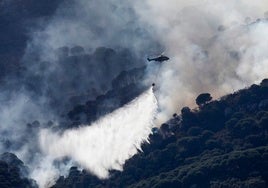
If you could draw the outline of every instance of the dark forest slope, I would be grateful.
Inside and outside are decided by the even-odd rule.
[[[143,145],[144,152],[137,155],[126,163],[123,172],[111,172],[111,179],[102,181],[84,171],[81,172],[74,167],[70,169],[70,175],[66,178],[61,177],[56,183],[55,188],[68,187],[148,187],[250,187],[268,187],[268,181],[268,80],[264,79],[260,85],[253,85],[248,88],[223,97],[219,100],[213,101],[200,105],[198,109],[191,110],[187,107],[183,108],[180,115],[174,114],[173,118],[158,129],[153,130],[154,134],[151,137],[151,145]]]
[[[112,171],[110,179],[106,180],[100,180],[85,171],[81,171],[74,167],[71,168],[69,174],[66,178],[60,177],[57,182],[53,187],[57,188],[68,187],[72,188],[101,187],[210,187],[267,187],[268,183],[268,84],[268,80],[264,79],[260,85],[253,85],[248,88],[223,97],[219,100],[201,103],[199,108],[191,110],[188,106],[183,108],[180,115],[175,114],[169,121],[162,125],[160,129],[154,129],[153,133],[150,137],[151,144],[143,145],[143,152],[135,156],[126,163],[123,172]],[[0,180],[1,187],[36,187],[35,181],[24,178],[23,174],[27,176],[27,169],[20,160],[10,153],[4,153],[0,159],[1,163]]]

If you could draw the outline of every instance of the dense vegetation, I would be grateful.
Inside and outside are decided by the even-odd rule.
[[[37,185],[35,181],[30,179],[28,179],[24,176],[27,176],[28,170],[26,166],[24,166],[23,162],[17,158],[14,154],[10,153],[3,153],[0,157],[0,187],[3,188],[28,188],[37,187]]]
[[[71,168],[67,177],[60,177],[53,188],[124,187],[146,187],[150,188],[173,187],[210,187],[217,188],[238,187],[257,188],[268,187],[268,79],[264,79],[260,85],[255,85],[213,101],[209,93],[204,93],[197,96],[196,102],[199,107],[195,109],[184,107],[179,115],[175,114],[170,120],[162,125],[160,129],[153,129],[153,133],[150,137],[151,144],[143,144],[143,151],[128,161],[124,167],[124,172],[112,171],[110,179],[106,180],[100,180],[84,170],[80,171],[75,167]],[[66,114],[71,123],[66,128],[76,126],[82,123],[90,123],[102,115],[110,112],[128,102],[144,90],[144,87],[136,84],[144,75],[145,67],[121,72],[137,61],[127,49],[114,50],[109,48],[98,48],[90,54],[85,53],[82,46],[66,47],[58,48],[58,62],[61,68],[45,78],[41,75],[32,76],[21,62],[27,43],[30,39],[29,28],[39,27],[34,20],[40,19],[44,23],[52,16],[61,0],[55,0],[48,3],[44,0],[8,0],[0,2],[0,87],[14,87],[14,91],[19,89],[17,85],[25,84],[26,88],[39,94],[39,90],[43,90],[44,83],[49,80],[51,85],[46,94],[52,98],[53,106],[61,106],[56,102],[61,101],[65,104],[63,98],[66,94],[71,104],[78,104],[82,101],[88,100],[85,104],[77,105]],[[18,188],[37,187],[36,182],[26,178],[28,174],[28,168],[14,154],[6,153],[0,155],[0,188]],[[102,82],[101,91],[112,89],[94,100],[88,97],[87,93],[94,93],[94,87],[88,92],[84,92],[90,84],[82,80],[84,75],[88,75],[93,70],[98,76],[97,82]],[[100,62],[102,67],[101,72],[94,71],[100,69],[92,66],[96,62]],[[86,95],[73,96],[72,90],[79,90]],[[28,128],[40,126],[39,122],[28,123]],[[14,85],[8,78],[13,76],[18,83]],[[105,87],[107,80],[111,81],[108,88]],[[30,130],[27,135],[28,139],[32,136]],[[124,67],[124,62],[128,62],[128,67]],[[101,79],[105,74],[108,79]],[[238,54],[233,54],[235,58]],[[7,141],[7,145],[11,144]]]
[[[101,180],[84,170],[80,171],[75,167],[71,168],[67,177],[60,177],[53,188],[69,187],[71,188],[98,187],[153,187],[157,188],[168,187],[267,187],[268,183],[268,89],[268,79],[264,79],[260,85],[253,85],[248,88],[223,97],[219,100],[210,101],[210,96],[201,101],[197,100],[199,107],[192,110],[188,107],[181,108],[181,115],[174,114],[170,120],[162,125],[160,129],[153,129],[153,133],[150,137],[151,144],[147,144],[143,145],[143,151],[128,161],[124,167],[124,172],[112,171],[110,179],[106,180]],[[3,153],[0,158],[0,187],[36,187],[36,183],[32,180],[26,178],[28,169],[23,164],[15,155],[8,153]],[[128,92],[119,92],[128,90],[129,87],[136,89],[133,85],[117,88],[118,92],[110,91],[105,95],[95,101],[96,104],[115,95],[127,100]],[[198,96],[208,96],[207,92],[206,94]],[[127,101],[122,100],[122,104]]]
[[[154,134],[151,137],[151,145],[143,145],[143,151],[127,162],[123,172],[111,172],[111,176],[109,180],[99,180],[85,171],[80,171],[75,167],[71,168],[68,177],[60,177],[54,188],[69,187],[153,187],[158,188],[163,187],[230,187],[268,187],[268,139],[268,80],[264,79],[260,85],[253,85],[248,88],[223,97],[219,100],[203,103],[196,110],[185,107],[181,110],[181,115],[174,114],[173,118],[158,129],[153,130]]]
[[[140,68],[135,68],[128,71],[122,71],[112,82],[112,89],[102,95],[100,95],[94,100],[90,100],[83,104],[76,105],[66,114],[70,122],[67,127],[72,127],[81,126],[81,124],[89,124],[96,120],[100,117],[113,111],[129,102],[148,88],[148,86],[144,86],[142,83],[142,80],[145,74],[146,67],[144,66]],[[66,127],[66,123],[62,126]]]

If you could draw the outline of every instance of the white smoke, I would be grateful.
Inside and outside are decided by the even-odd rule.
[[[126,160],[130,158],[141,150],[141,144],[146,142],[153,126],[153,122],[157,108],[157,103],[151,87],[150,89],[145,92],[128,104],[95,122],[92,125],[66,131],[61,134],[59,133],[55,133],[49,129],[45,129],[40,132],[40,146],[43,154],[52,162],[57,159],[61,159],[67,157],[78,163],[81,167],[86,169],[100,178],[108,178],[109,174],[109,170],[123,170],[123,166]],[[34,178],[37,180],[43,179],[37,183],[39,183],[41,187],[46,187],[50,181],[54,181],[57,171],[53,165],[49,164],[47,165],[42,165],[47,168],[40,167],[36,170],[33,171]],[[44,174],[51,175],[45,178]]]
[[[165,55],[169,56],[170,60],[162,64],[156,85],[158,88],[156,93],[159,103],[160,112],[158,116],[159,125],[169,119],[171,115],[179,109],[187,105],[193,106],[196,96],[203,92],[210,92],[215,99],[223,95],[245,87],[254,83],[258,83],[264,78],[268,76],[268,39],[267,35],[268,25],[268,20],[266,20],[264,14],[268,9],[268,4],[267,0],[247,1],[240,0],[236,1],[229,0],[225,1],[213,0],[193,0],[189,1],[181,0],[171,0],[167,1],[157,0],[147,0],[145,1],[135,1],[135,10],[145,25],[149,25],[161,43],[165,48]],[[263,19],[261,21],[254,23],[257,18]]]
[[[99,46],[117,47],[122,46],[133,50],[135,54],[144,54],[155,50],[165,48],[165,54],[171,59],[161,65],[158,77],[151,76],[152,82],[156,82],[156,91],[160,109],[157,123],[161,124],[180,108],[186,105],[192,105],[196,96],[203,92],[210,92],[214,98],[260,81],[268,75],[268,21],[262,21],[252,24],[255,19],[263,17],[263,13],[268,10],[268,4],[266,0],[245,1],[241,0],[187,0],[138,0],[134,1],[126,0],[113,0],[109,1],[101,0],[76,0],[73,5],[63,4],[54,16],[43,25],[41,31],[33,31],[26,50],[25,61],[31,61],[29,69],[33,68],[37,60],[32,56],[37,50],[40,60],[55,62],[55,49],[64,46],[82,45],[86,52]],[[110,169],[121,169],[125,161],[136,153],[141,143],[146,140],[150,132],[152,118],[156,109],[156,102],[151,90],[128,105],[103,118],[90,126],[73,130],[69,130],[61,134],[54,133],[50,130],[43,130],[40,134],[40,143],[44,156],[32,157],[39,162],[25,162],[33,169],[32,176],[43,186],[48,186],[48,182],[52,181],[63,171],[52,164],[52,160],[68,156],[85,168],[102,178],[107,177]],[[46,113],[52,110],[44,107],[45,102],[34,102],[30,95],[25,96],[18,91],[16,102],[3,105],[0,109],[3,113],[0,115],[1,125],[1,135],[7,135],[14,140],[22,140],[16,136],[26,129],[20,126],[32,120],[39,119],[50,120]],[[36,141],[32,138],[32,142],[27,142],[23,150],[14,152],[25,161],[29,161],[33,150],[32,143]],[[44,66],[49,66],[48,70],[58,69],[57,64],[52,63]],[[162,47],[152,46],[156,39]],[[4,151],[4,146],[0,145],[0,149]],[[54,82],[47,82],[48,86]],[[42,72],[42,76],[48,72]],[[154,70],[158,72],[158,67]]]
[[[44,22],[45,27],[39,31],[34,31],[31,33],[32,37],[32,41],[28,43],[26,54],[26,56],[31,55],[32,52],[37,50],[41,55],[41,59],[45,61],[52,60],[54,59],[55,49],[65,46],[71,47],[77,45],[83,46],[86,52],[101,46],[116,48],[130,48],[139,55],[139,52],[144,53],[144,48],[152,48],[153,37],[149,35],[145,28],[139,21],[133,9],[132,4],[125,0],[112,0],[108,1],[102,0],[91,0],[87,1],[83,0],[75,0],[77,1],[66,3],[62,3],[55,15],[46,25]]]
[[[48,156],[40,156],[39,159],[38,163],[32,164],[31,169],[32,167],[30,177],[35,180],[40,188],[47,188],[52,187],[55,183],[59,176],[59,175],[66,176],[68,173],[69,168],[73,165],[72,164],[70,161],[68,164],[61,164],[61,165],[56,167],[53,163],[53,158],[52,158]]]

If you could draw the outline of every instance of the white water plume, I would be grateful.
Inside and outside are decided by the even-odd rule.
[[[40,132],[40,146],[43,152],[47,157],[52,159],[51,162],[56,159],[60,159],[64,157],[68,157],[79,164],[81,167],[86,169],[100,178],[107,178],[109,175],[109,170],[115,169],[116,170],[122,170],[125,161],[137,153],[141,148],[141,144],[147,141],[153,125],[154,116],[155,116],[157,108],[157,102],[151,87],[150,89],[145,92],[128,104],[95,122],[92,125],[70,130],[68,130],[61,134],[54,133],[50,130],[46,129]]]

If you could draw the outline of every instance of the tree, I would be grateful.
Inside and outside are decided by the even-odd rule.
[[[264,87],[268,87],[268,78],[265,79],[264,78],[260,84],[260,86]]]
[[[196,99],[196,103],[198,106],[202,106],[208,102],[212,100],[212,98],[210,94],[208,93],[203,93],[199,95]]]

